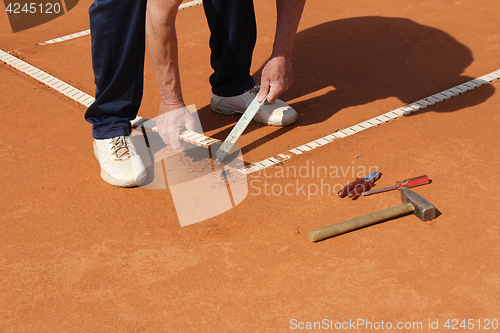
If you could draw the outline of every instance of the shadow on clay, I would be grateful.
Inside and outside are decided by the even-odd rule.
[[[279,97],[286,101],[292,101],[291,105],[300,115],[298,121],[293,125],[277,130],[265,137],[242,148],[243,153],[250,151],[261,144],[273,140],[292,128],[311,125],[325,121],[344,108],[371,103],[378,100],[396,96],[405,105],[468,81],[475,78],[462,75],[464,71],[474,60],[470,50],[446,32],[402,18],[377,17],[373,16],[342,19],[321,24],[298,33],[296,37],[293,59],[295,81],[291,88]],[[494,94],[495,88],[489,84],[460,96],[459,102],[445,101],[418,112],[451,112],[482,103]],[[198,111],[203,127],[206,131],[237,122],[238,116],[230,117],[215,115],[207,105]],[[231,128],[229,128],[212,135],[219,139],[224,140]],[[320,95],[293,104],[294,100],[313,93]],[[261,67],[254,75],[256,82],[260,81]],[[256,124],[247,128],[247,133],[263,125]],[[391,110],[381,110],[381,114]],[[331,134],[332,130],[321,134]]]

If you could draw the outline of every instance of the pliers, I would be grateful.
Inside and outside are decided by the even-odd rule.
[[[369,190],[373,187],[375,182],[382,176],[381,172],[375,171],[361,178],[359,178],[343,187],[337,194],[342,198],[347,197],[355,199],[362,193]]]

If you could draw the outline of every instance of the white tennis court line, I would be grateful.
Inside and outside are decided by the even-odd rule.
[[[95,101],[94,97],[64,82],[45,72],[2,50],[0,50],[0,60],[14,68],[30,76],[36,80],[72,99],[84,106],[88,107]],[[148,119],[138,116],[132,121],[133,125],[138,122],[146,121]]]
[[[56,90],[66,96],[87,107],[91,105],[94,101],[93,97],[66,83],[43,71],[11,55],[1,50],[0,51],[0,60],[20,71],[30,76],[36,80]]]
[[[41,70],[5,52],[0,49],[0,60],[26,74],[38,81],[56,90],[66,96],[72,99],[86,107],[89,107],[95,100],[95,98],[68,84]],[[211,144],[219,142],[219,140],[196,133],[190,131],[186,131],[181,135],[181,139],[192,144],[207,148]],[[137,116],[132,122],[133,127],[134,126],[144,125],[149,119]],[[152,129],[155,130],[156,126]]]
[[[42,43],[38,43],[37,45],[46,45],[58,43],[80,37],[86,36],[90,34],[90,29],[81,32],[75,33],[46,41]],[[194,0],[189,2],[183,3],[179,5],[178,9],[181,10],[189,8],[200,5],[202,4],[202,0]]]
[[[408,114],[415,112],[445,100],[499,79],[500,79],[500,70],[493,72],[433,95],[391,111],[358,124],[323,137],[292,149],[286,153],[278,155],[250,165],[239,171],[247,175],[256,172],[261,171],[273,165],[279,164],[295,155],[299,155],[330,143],[337,139],[353,135],[370,128],[375,127]]]
[[[40,82],[70,98],[88,108],[95,100],[95,98],[76,88],[58,79],[53,76],[2,50],[0,50],[0,60],[14,68],[30,76]],[[199,146],[206,147],[214,143],[219,142],[219,140],[202,135],[198,135],[194,140],[189,134],[192,132],[188,131],[181,135],[181,139]],[[138,116],[131,122],[134,127],[142,125],[149,121],[149,119]]]
[[[238,171],[247,175],[256,172],[260,171],[274,165],[282,163],[295,155],[299,155],[330,143],[337,139],[353,135],[370,128],[375,127],[408,114],[412,113],[445,100],[494,81],[500,79],[500,69],[493,72],[412,103],[386,113],[355,125],[328,135],[292,149],[285,153],[279,154],[259,162],[254,163]],[[1,50],[0,51],[0,60],[13,67],[25,73],[40,82],[52,88],[81,104],[88,108],[93,103],[95,99],[91,96],[39,69]],[[202,146],[208,146],[219,141],[219,140],[201,135],[194,140],[200,139],[198,143],[193,143]],[[146,118],[138,116],[130,122],[136,127],[150,120]],[[186,141],[193,141],[193,137],[189,138],[185,137]]]
[[[201,0],[194,0],[189,2],[183,3],[181,4],[178,9],[181,10],[188,8],[189,8],[200,5],[204,2]]]
[[[38,43],[37,45],[44,45],[53,44],[61,42],[68,40],[74,39],[80,37],[86,36],[90,34],[90,29],[84,31],[72,34],[57,38],[49,40],[46,41],[42,43]]]

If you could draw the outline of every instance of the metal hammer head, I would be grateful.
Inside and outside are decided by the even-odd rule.
[[[406,188],[401,188],[401,198],[403,203],[411,203],[414,207],[414,211],[413,213],[423,221],[428,221],[434,219],[436,216],[436,208],[424,198],[420,195]]]

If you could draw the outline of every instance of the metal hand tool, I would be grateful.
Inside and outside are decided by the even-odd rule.
[[[376,181],[382,176],[381,172],[375,171],[361,178],[359,178],[343,187],[337,194],[342,198],[349,196],[349,198],[355,198],[359,196],[363,192],[371,189]]]
[[[265,97],[263,101],[259,103],[257,99],[259,95],[257,95],[245,111],[226,139],[217,151],[216,156],[214,162],[214,166],[218,166],[221,162],[227,155],[248,125],[262,105],[266,102],[267,96]]]
[[[375,190],[368,191],[364,191],[364,192],[360,194],[363,196],[367,196],[373,194],[384,192],[396,189],[406,188],[410,188],[430,183],[430,179],[425,175],[417,177],[408,179],[401,182],[398,182],[396,185],[388,187]]]
[[[401,193],[402,205],[394,207],[374,213],[359,217],[309,232],[308,237],[311,242],[316,242],[345,233],[381,222],[387,220],[405,215],[411,213],[413,213],[423,221],[428,221],[435,218],[437,212],[436,208],[420,195],[406,188],[402,188]]]

